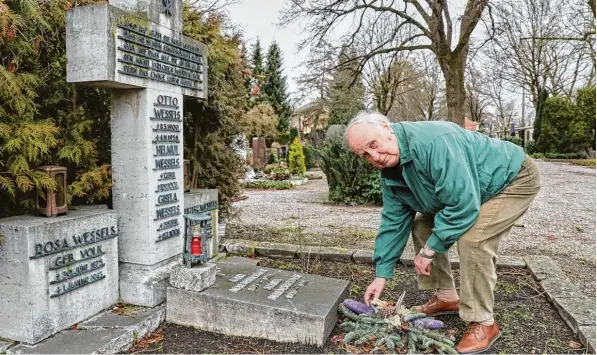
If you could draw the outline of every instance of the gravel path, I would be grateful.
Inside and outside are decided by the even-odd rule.
[[[596,169],[565,163],[536,161],[542,177],[541,191],[527,212],[517,223],[509,235],[502,240],[499,254],[513,256],[548,255],[558,261],[560,268],[565,271],[572,280],[577,282],[585,294],[595,298],[595,233]],[[264,241],[274,241],[292,243],[302,242],[306,244],[363,248],[372,248],[376,232],[380,222],[380,207],[370,206],[341,206],[330,204],[327,198],[327,184],[325,179],[310,180],[308,184],[284,191],[258,190],[246,190],[249,199],[234,204],[242,209],[236,219],[229,222],[227,237]],[[404,253],[413,253],[410,240]],[[314,175],[325,176],[319,171],[313,171]],[[455,250],[450,251],[456,255]]]

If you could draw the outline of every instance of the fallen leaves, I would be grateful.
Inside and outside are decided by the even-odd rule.
[[[569,347],[572,349],[580,349],[582,346],[582,344],[578,342],[574,341],[570,341],[569,343]]]
[[[336,334],[338,335],[334,335],[331,339],[331,342],[335,345],[339,344],[337,343],[341,343],[345,340],[344,339],[345,334]]]
[[[145,352],[150,345],[160,342],[164,340],[163,330],[164,329],[160,328],[154,332],[139,340],[134,349],[138,349],[137,351],[133,352],[131,352],[132,354],[141,352]]]

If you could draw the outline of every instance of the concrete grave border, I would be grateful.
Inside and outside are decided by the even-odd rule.
[[[527,268],[543,289],[546,298],[556,309],[562,318],[573,332],[581,341],[589,353],[595,353],[596,347],[596,322],[595,303],[581,292],[579,288],[572,282],[550,257],[541,255],[533,255],[525,257],[498,256],[497,268],[501,269],[509,267],[518,268]],[[227,239],[222,242],[220,249],[226,253],[232,255],[299,258],[306,256],[313,260],[349,261],[353,263],[372,264],[373,250],[355,249],[332,247],[304,246],[286,243],[261,242],[237,239]],[[413,256],[403,256],[400,261],[407,266],[414,266]],[[457,257],[450,257],[452,269],[459,267],[459,261]]]
[[[165,303],[155,307],[137,307],[127,315],[118,315],[112,312],[113,308],[100,313],[78,324],[76,330],[67,329],[57,333],[50,337],[34,345],[14,342],[7,344],[5,348],[0,348],[0,353],[12,354],[43,353],[62,353],[73,351],[92,354],[115,353],[127,352],[137,341],[156,330],[164,322],[166,310]]]

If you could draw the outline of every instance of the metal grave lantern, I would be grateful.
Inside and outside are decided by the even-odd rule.
[[[43,191],[45,196],[36,195],[36,213],[49,217],[67,213],[68,209],[67,198],[67,179],[66,177],[67,171],[66,167],[58,166],[43,166],[38,168],[38,170],[42,171],[51,179],[55,181],[56,185],[56,192],[48,188]]]
[[[207,212],[208,213],[193,213],[184,215],[185,221],[185,239],[183,245],[183,261],[186,266],[190,268],[194,263],[203,263],[211,258],[209,247],[212,237],[212,220],[211,213]]]

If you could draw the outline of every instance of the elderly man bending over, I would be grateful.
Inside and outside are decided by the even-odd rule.
[[[366,290],[364,297],[366,303],[380,296],[387,279],[392,279],[394,266],[402,254],[411,231],[416,255],[414,262],[420,289],[435,289],[435,295],[417,309],[428,315],[457,314],[470,325],[455,349],[461,353],[475,353],[487,350],[500,336],[500,330],[493,317],[494,296],[493,292],[497,277],[496,270],[497,254],[501,238],[509,232],[512,226],[527,210],[540,189],[540,176],[537,168],[521,148],[509,142],[490,138],[483,134],[466,130],[455,124],[447,122],[409,122],[389,123],[386,117],[378,113],[360,112],[348,125],[344,139],[353,152],[381,170],[381,181],[383,196],[382,222],[376,238],[373,260],[376,265],[376,277]],[[460,260],[460,298],[456,290],[447,253],[450,247],[456,242]]]

